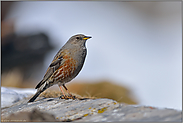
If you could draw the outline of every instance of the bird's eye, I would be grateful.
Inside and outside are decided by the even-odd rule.
[[[78,37],[76,37],[76,39],[81,39]]]

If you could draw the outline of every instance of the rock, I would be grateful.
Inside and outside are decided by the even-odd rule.
[[[67,100],[56,98],[50,98],[42,99],[38,98],[41,100],[35,102],[29,103],[26,102],[29,100],[23,100],[18,102],[11,107],[3,109],[2,110],[2,117],[5,118],[11,115],[11,113],[16,113],[28,111],[30,112],[35,108],[41,111],[46,112],[52,114],[60,121],[72,121],[78,119],[82,119],[80,118],[90,115],[99,113],[98,112],[98,110],[100,110],[104,108],[108,108],[108,110],[112,110],[113,108],[118,107],[119,104],[115,101],[108,99],[94,99],[96,100],[91,99],[77,100],[73,100],[71,99]]]
[[[3,87],[1,87],[1,106],[2,108],[12,106],[10,105],[14,105],[12,104],[20,100],[19,96],[17,95],[19,94],[14,91]]]
[[[28,97],[36,92],[36,90],[34,89],[25,89],[9,88],[1,87],[1,108],[8,107],[12,105],[20,100],[22,100],[24,98]]]
[[[54,116],[48,113],[39,111],[40,110],[34,109],[30,112],[22,112],[14,114],[12,114],[7,118],[2,121],[9,121],[13,122],[11,121],[18,122],[41,122],[48,121],[46,122],[51,121],[57,121]]]
[[[143,121],[141,122],[148,121],[181,121],[181,116],[182,112],[172,109],[159,109],[154,107],[142,106],[138,106],[122,104],[110,99],[100,98],[102,99],[89,99],[77,100],[79,99],[74,100],[70,99],[68,100],[56,98],[47,98],[39,97],[37,101],[31,103],[27,103],[28,99],[19,101],[12,106],[11,107],[2,109],[1,112],[2,121],[5,120],[9,120],[9,121],[13,120],[11,117],[12,114],[16,115],[17,113],[24,112],[31,112],[35,109],[39,110],[41,112],[45,112],[51,114],[49,115],[54,115],[55,119],[49,120],[50,121],[55,121],[56,118],[59,121],[63,121],[84,122],[89,122],[87,121],[96,122],[103,122],[124,121]],[[32,119],[27,120],[32,122]]]
[[[182,112],[171,109],[163,109],[161,110],[157,108],[149,107],[142,106],[136,107],[130,105],[126,105],[120,104],[118,108],[108,111],[107,110],[101,114],[94,115],[90,117],[86,117],[79,121],[86,122],[109,122],[126,121],[139,121],[141,122],[152,121],[156,122],[161,121],[173,121],[180,122],[181,120],[181,113]]]

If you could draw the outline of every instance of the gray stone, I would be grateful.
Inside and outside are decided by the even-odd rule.
[[[109,99],[103,99],[105,98],[97,99],[93,99],[73,100],[71,99],[67,100],[56,98],[44,98],[40,97],[37,101],[31,103],[27,103],[28,100],[22,100],[16,103],[12,106],[7,108],[3,108],[1,111],[2,113],[1,115],[2,119],[6,119],[7,120],[11,115],[12,114],[16,114],[22,112],[30,112],[34,110],[35,109],[39,110],[41,112],[45,112],[50,114],[54,116],[56,121],[64,121],[83,122],[89,122],[87,121],[96,122],[104,122],[125,121],[179,121],[179,123],[182,119],[181,116],[182,112],[172,109],[160,109],[152,107],[144,106],[136,106],[117,103],[116,101]]]

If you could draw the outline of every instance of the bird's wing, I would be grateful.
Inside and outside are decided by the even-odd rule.
[[[35,89],[39,88],[39,87],[52,76],[50,75],[54,75],[53,74],[60,66],[63,62],[63,57],[61,54],[59,57],[55,57],[50,65],[47,70],[44,76],[42,81],[35,87]]]

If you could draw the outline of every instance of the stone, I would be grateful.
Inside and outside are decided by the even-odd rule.
[[[82,122],[105,122],[126,121],[138,121],[142,122],[151,121],[176,121],[180,122],[182,120],[181,116],[182,112],[177,110],[171,109],[161,109],[149,106],[127,105],[128,104],[117,103],[116,101],[109,99],[104,98],[96,99],[87,99],[87,98],[82,100],[76,99],[75,100],[71,99],[68,100],[56,98],[48,98],[38,97],[37,101],[29,103],[27,103],[28,99],[26,99],[16,102],[13,106],[6,108],[2,108],[1,112],[2,121],[6,120],[7,121],[13,121],[12,114],[16,115],[16,114],[24,112],[33,112],[35,108],[36,109],[40,112],[51,114],[48,116],[52,116],[56,117],[52,119],[50,118],[45,121],[47,121],[54,122],[55,120],[65,122],[65,121]],[[30,118],[25,121],[34,121],[34,119],[30,119]],[[43,121],[43,118],[38,118],[38,119]],[[43,114],[46,115],[48,114]]]

